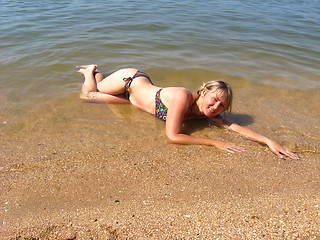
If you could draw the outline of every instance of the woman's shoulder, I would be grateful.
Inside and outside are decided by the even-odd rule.
[[[182,87],[164,87],[166,88],[161,89],[165,92],[169,94],[177,95],[178,94],[194,95],[196,93],[192,93],[189,89]]]
[[[176,102],[177,101],[185,99],[187,102],[192,103],[198,98],[198,94],[194,93],[188,89],[183,87],[167,87],[162,89],[163,93],[162,94],[165,99],[170,102],[171,100]]]

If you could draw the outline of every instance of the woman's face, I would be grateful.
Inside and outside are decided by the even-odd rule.
[[[205,90],[202,92],[203,96],[203,100],[201,109],[203,114],[209,118],[211,118],[218,115],[222,113],[226,110],[227,104],[227,96],[226,92],[220,89],[216,89],[212,90]]]

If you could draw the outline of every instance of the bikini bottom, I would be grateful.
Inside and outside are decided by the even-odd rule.
[[[129,89],[133,80],[136,78],[140,77],[144,77],[148,79],[151,83],[152,84],[153,84],[149,76],[145,73],[139,70],[138,70],[134,76],[133,77],[125,78],[123,80],[125,83],[125,90],[124,94],[123,94],[126,99],[129,100],[130,95],[129,94]]]

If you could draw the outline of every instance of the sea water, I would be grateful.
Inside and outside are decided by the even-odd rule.
[[[319,133],[320,67],[320,5],[318,0],[281,1],[225,0],[210,1],[206,0],[186,0],[182,1],[162,0],[157,1],[137,0],[121,0],[97,1],[73,0],[66,1],[42,0],[26,1],[10,0],[2,0],[0,7],[0,79],[1,121],[6,124],[8,118],[17,114],[21,115],[38,106],[59,100],[79,92],[83,78],[75,72],[75,65],[96,63],[106,74],[124,67],[136,67],[148,73],[157,86],[184,86],[194,90],[205,81],[219,78],[229,82],[234,89],[235,99],[234,112],[248,114],[264,126],[268,124],[296,129],[317,139]]]

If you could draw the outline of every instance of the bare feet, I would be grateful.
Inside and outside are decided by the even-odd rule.
[[[92,74],[96,71],[98,66],[94,64],[90,65],[83,65],[77,66],[75,67],[79,69],[78,72],[84,75],[88,74]]]
[[[79,68],[78,72],[84,75],[85,80],[84,81],[82,88],[82,94],[88,95],[87,94],[90,92],[97,92],[97,83],[94,75],[97,69],[97,65],[93,64],[91,65],[86,65],[78,66],[75,68]]]

